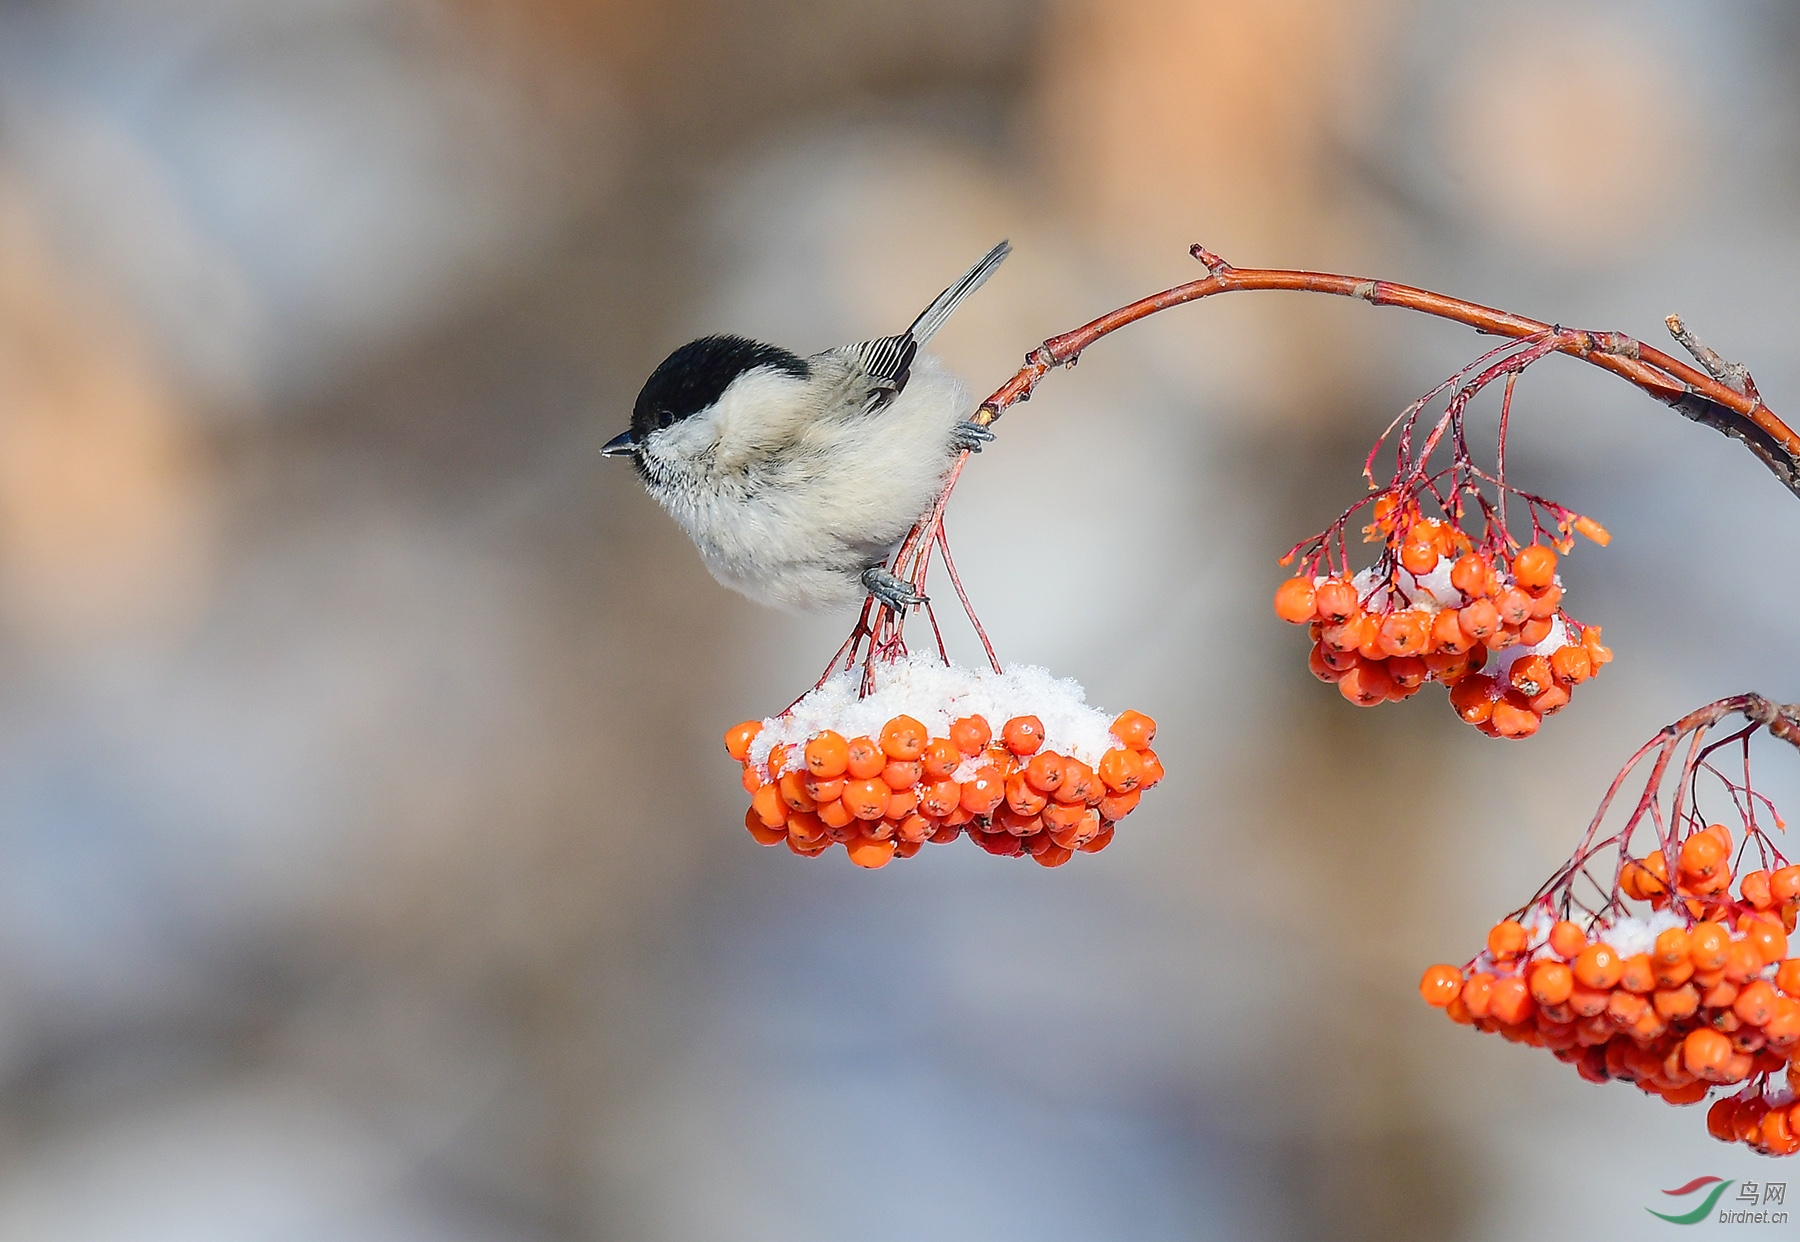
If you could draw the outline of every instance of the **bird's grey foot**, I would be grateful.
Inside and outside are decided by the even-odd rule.
[[[877,565],[864,570],[860,578],[867,591],[888,608],[898,613],[910,606],[915,606],[926,602],[926,597],[918,593],[911,584],[889,571],[885,566]]]
[[[994,433],[987,427],[971,421],[964,421],[956,425],[952,430],[951,440],[954,447],[960,451],[979,453],[984,445],[991,442],[996,438]]]

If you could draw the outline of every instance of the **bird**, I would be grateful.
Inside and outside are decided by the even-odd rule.
[[[709,335],[680,346],[655,368],[636,397],[629,429],[603,445],[602,454],[630,459],[647,490],[694,542],[714,579],[760,603],[789,611],[813,611],[860,605],[871,596],[897,613],[926,601],[910,584],[885,566],[909,528],[931,507],[956,459],[994,439],[992,431],[975,422],[968,393],[934,356],[921,351],[959,306],[988,280],[1012,250],[1003,240],[938,295],[904,332],[801,356],[787,349],[736,335]]]

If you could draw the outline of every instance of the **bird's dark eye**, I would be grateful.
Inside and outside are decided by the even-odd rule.
[[[665,410],[658,413],[657,418],[657,424],[659,429],[666,429],[672,425],[673,420],[673,416],[671,412]]]

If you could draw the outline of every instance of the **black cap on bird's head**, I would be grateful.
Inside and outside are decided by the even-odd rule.
[[[675,349],[651,374],[636,399],[630,429],[608,442],[601,451],[608,456],[635,455],[650,435],[711,407],[739,375],[758,368],[772,368],[802,380],[811,374],[805,361],[785,349],[736,336],[706,336]]]

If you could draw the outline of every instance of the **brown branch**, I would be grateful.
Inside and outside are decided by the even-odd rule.
[[[1376,306],[1395,306],[1466,325],[1484,333],[1515,338],[1554,332],[1559,338],[1556,349],[1623,378],[1679,413],[1744,443],[1790,490],[1800,497],[1800,437],[1760,400],[1752,384],[1744,391],[1623,333],[1568,331],[1532,319],[1411,286],[1352,276],[1294,270],[1235,268],[1197,244],[1191,253],[1208,267],[1209,276],[1148,296],[1045,342],[1029,354],[1019,372],[984,402],[975,421],[989,424],[1012,405],[1029,399],[1037,384],[1054,368],[1072,364],[1084,350],[1106,335],[1157,312],[1222,293],[1255,290],[1279,290],[1321,293],[1360,299]]]

